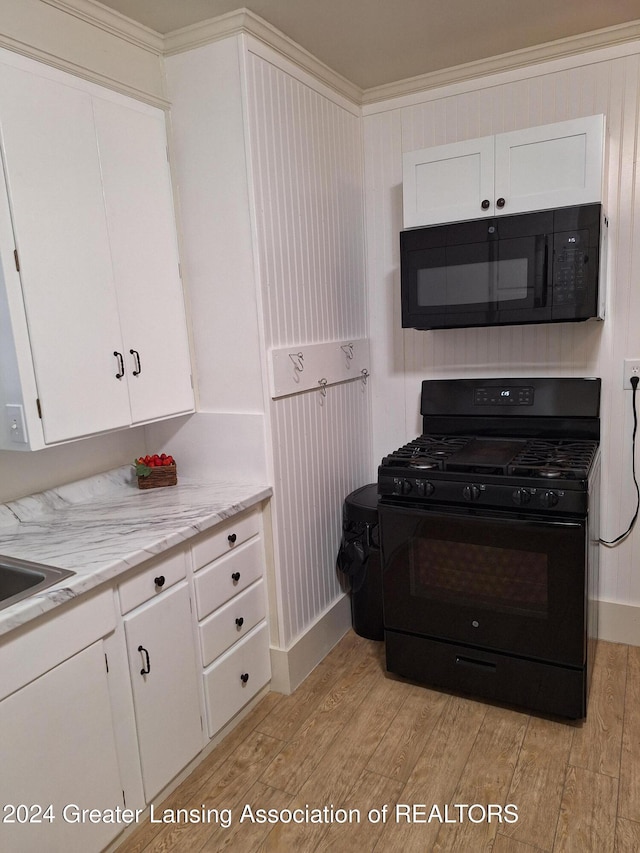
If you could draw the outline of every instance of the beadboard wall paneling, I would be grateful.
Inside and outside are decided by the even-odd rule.
[[[360,119],[262,58],[250,53],[248,57],[248,86],[257,225],[259,230],[259,261],[263,292],[266,346],[277,347],[366,336],[366,323],[363,257],[362,168]]]
[[[363,175],[361,119],[339,102],[309,86],[283,68],[249,51],[246,60],[246,83],[257,256],[266,349],[366,338],[366,302],[364,268]],[[342,593],[334,568],[340,538],[342,503],[352,490],[371,481],[369,384],[356,380],[327,387],[325,396],[314,390],[267,402],[272,441],[274,546],[278,577],[279,624],[272,642],[285,650],[313,624]]]
[[[354,489],[372,480],[367,468],[369,401],[368,386],[357,380],[328,387],[325,397],[318,391],[301,393],[275,401],[272,408],[274,483],[274,536],[278,544],[282,622],[280,626],[280,646],[286,648],[321,616],[342,592],[335,565],[340,538],[343,500]]]
[[[640,218],[636,214],[640,188],[637,168],[640,103],[640,44],[637,53],[596,62],[592,53],[583,65],[542,73],[538,65],[534,76],[527,79],[521,69],[507,82],[486,78],[484,87],[475,81],[473,91],[453,94],[445,89],[394,107],[393,102],[364,117],[365,207],[367,214],[367,271],[371,326],[370,330],[374,391],[372,452],[374,461],[420,432],[419,401],[421,379],[443,377],[541,375],[600,376],[603,381],[602,408],[602,536],[612,538],[626,528],[636,503],[631,474],[631,394],[622,390],[623,359],[640,357]],[[421,332],[400,329],[399,232],[402,227],[402,154],[406,151],[599,113],[606,114],[607,131],[605,204],[610,223],[608,239],[607,314],[604,322]],[[621,547],[601,550],[601,599],[640,605],[640,528]]]

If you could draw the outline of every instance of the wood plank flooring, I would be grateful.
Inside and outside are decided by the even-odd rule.
[[[511,853],[629,853],[640,850],[640,648],[602,642],[598,645],[587,721],[576,723],[543,717],[418,686],[385,673],[383,645],[348,633],[292,696],[269,693],[240,724],[164,802],[155,804],[155,820],[173,816],[176,809],[217,810],[205,821],[143,823],[119,847],[117,853],[200,853],[232,849],[241,853],[327,853],[381,853],[437,851]],[[303,822],[287,822],[288,810],[302,809]],[[274,810],[274,822],[260,820]]]

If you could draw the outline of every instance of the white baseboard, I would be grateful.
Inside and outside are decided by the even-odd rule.
[[[345,594],[329,607],[288,650],[271,649],[271,689],[277,692],[291,694],[338,642],[351,627],[352,623],[349,596]]]
[[[598,605],[598,638],[603,640],[636,646],[640,646],[640,606],[631,605],[599,600]]]

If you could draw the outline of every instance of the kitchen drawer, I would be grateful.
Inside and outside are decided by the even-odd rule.
[[[263,623],[255,628],[246,638],[235,645],[209,668],[204,674],[204,682],[207,717],[210,737],[214,736],[270,679],[270,661],[268,631],[267,624]]]
[[[200,643],[202,652],[203,664],[206,667],[237,641],[248,634],[252,628],[266,617],[266,606],[264,588],[264,582],[259,580],[243,592],[235,596],[227,603],[216,611],[203,622],[199,626]]]
[[[197,619],[203,619],[231,598],[263,576],[264,559],[261,539],[255,538],[227,556],[219,559],[207,568],[197,573],[194,580],[196,595]]]
[[[215,527],[213,531],[193,545],[192,551],[194,559],[194,568],[196,572],[218,558],[236,549],[249,539],[261,532],[261,518],[260,511],[254,511],[247,514],[242,514]]]
[[[121,612],[124,614],[145,602],[160,595],[167,589],[186,576],[186,552],[182,549],[171,552],[167,555],[145,564],[143,569],[118,585],[120,600]]]

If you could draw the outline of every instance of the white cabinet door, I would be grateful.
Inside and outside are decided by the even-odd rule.
[[[0,64],[0,116],[4,167],[6,172],[10,207],[20,264],[20,273],[45,439],[49,444],[129,424],[130,415],[126,380],[117,378],[122,342],[114,284],[91,99],[88,93],[20,69]],[[3,251],[11,252],[13,247],[3,246]]]
[[[597,115],[411,152],[403,155],[403,200],[405,228],[471,219],[598,202],[602,200],[604,132],[604,116]]]
[[[478,139],[465,141],[407,153],[403,159],[403,204],[405,228],[476,218],[494,213],[494,137],[485,137]]]
[[[506,200],[501,213],[517,213],[550,208],[598,202],[602,200],[602,171],[604,128],[604,118],[600,115],[496,135],[495,162],[495,197]]]
[[[191,411],[194,405],[183,295],[180,278],[171,182],[168,163],[165,118],[161,110],[143,105],[127,106],[119,102],[95,98],[94,107],[108,225],[125,350],[132,419],[136,423]]]
[[[68,853],[90,853],[102,850],[123,827],[109,822],[75,822],[76,808],[105,810],[123,807],[123,798],[114,740],[106,667],[102,642],[97,642],[10,696],[0,703],[0,802],[3,808],[0,846],[3,850],[36,853],[43,851],[64,851]],[[32,809],[14,814],[7,805],[53,807],[43,815]],[[31,822],[20,822],[26,815],[32,818]],[[7,823],[8,816],[22,819]]]
[[[177,775],[204,746],[199,697],[199,685],[188,588],[184,583],[125,617],[124,622],[133,693],[145,798],[148,802]]]

